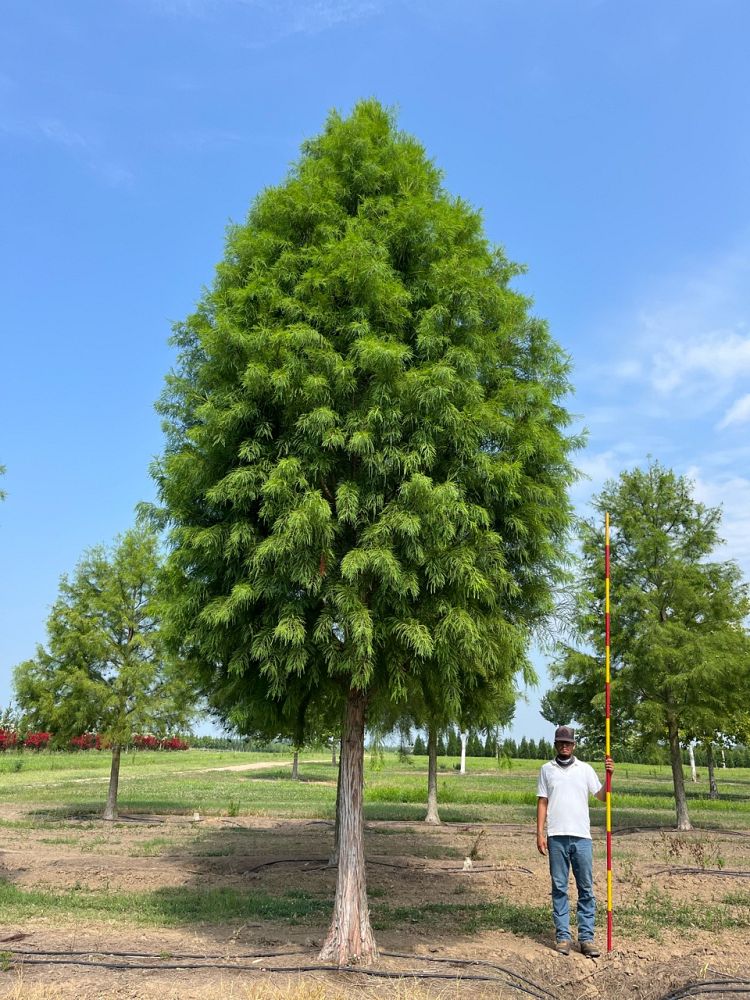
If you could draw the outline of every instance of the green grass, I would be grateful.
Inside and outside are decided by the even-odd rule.
[[[650,937],[658,939],[664,929],[676,929],[690,931],[695,929],[716,932],[721,930],[750,927],[750,911],[746,908],[737,910],[737,903],[727,896],[719,903],[710,904],[675,901],[669,893],[654,886],[635,904],[617,909],[617,925],[627,930],[640,931]]]
[[[211,889],[166,888],[150,892],[133,892],[94,890],[79,887],[60,892],[49,890],[27,890],[0,880],[0,906],[7,921],[18,922],[35,917],[67,917],[97,921],[117,920],[144,926],[175,926],[199,923],[221,923],[238,919],[260,918],[288,923],[310,922],[310,918],[325,919],[331,912],[331,901],[300,893],[288,893],[280,897],[274,897],[262,892],[244,891],[229,888]]]
[[[206,770],[269,760],[269,755],[200,750],[177,753],[139,752],[123,756],[120,786],[120,807],[123,812],[219,815],[247,815],[330,819],[334,816],[336,770],[329,762],[319,763],[322,752],[301,755],[301,781],[290,780],[291,757],[279,755],[268,769],[249,771]],[[102,811],[110,762],[108,753],[91,751],[84,753],[50,752],[0,755],[0,803],[35,804],[38,811],[32,822],[54,825],[72,817],[85,817]],[[539,761],[515,761],[510,769],[499,769],[493,759],[469,758],[467,775],[460,776],[453,768],[453,761],[444,758],[438,780],[441,817],[448,822],[532,822]],[[365,814],[367,819],[420,821],[424,816],[426,785],[426,758],[416,758],[404,765],[394,753],[374,761],[368,757],[365,769]],[[615,776],[612,817],[615,828],[674,825],[671,773],[667,766],[623,765]],[[689,808],[695,824],[707,828],[750,826],[750,768],[719,772],[721,799],[710,800],[705,785],[687,788]],[[604,826],[604,804],[593,802],[591,812],[593,826]],[[15,759],[22,760],[22,770],[16,770]]]
[[[139,926],[173,927],[200,924],[220,924],[238,920],[261,919],[284,924],[322,925],[329,919],[332,900],[294,889],[276,897],[264,892],[230,888],[212,889],[166,888],[151,892],[131,892],[77,888],[61,891],[24,889],[0,880],[0,902],[5,922],[13,924],[37,917],[128,923]],[[369,893],[374,929],[384,930],[417,925],[428,931],[449,926],[456,932],[469,935],[485,930],[502,930],[526,936],[546,937],[549,933],[550,916],[548,905],[525,905],[504,900],[489,902],[428,903],[409,907],[392,907],[383,902],[384,890]],[[665,892],[654,887],[636,904],[617,908],[618,928],[658,939],[664,929],[717,931],[750,927],[750,900],[745,893],[740,904],[738,894],[728,894],[721,902],[710,905],[675,901]],[[602,926],[605,915],[598,913],[597,924]]]

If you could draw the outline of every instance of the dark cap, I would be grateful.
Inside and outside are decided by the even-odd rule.
[[[573,729],[567,726],[558,726],[555,732],[554,741],[559,742],[563,741],[570,742],[575,742],[575,734]]]

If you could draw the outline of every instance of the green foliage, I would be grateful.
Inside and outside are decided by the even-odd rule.
[[[165,732],[184,727],[191,713],[192,693],[167,657],[163,644],[156,593],[159,570],[158,542],[152,532],[135,528],[119,538],[110,551],[98,546],[86,553],[70,579],[63,575],[58,596],[47,621],[48,648],[39,647],[35,658],[17,666],[14,673],[16,697],[26,728],[50,730],[63,745],[71,736],[93,731],[114,745],[127,745],[133,732]]]
[[[460,757],[461,749],[460,737],[454,726],[449,726],[447,732],[446,751],[446,755],[450,757]]]
[[[472,690],[494,691],[524,667],[530,631],[549,614],[570,518],[567,489],[574,475],[568,456],[578,442],[567,434],[568,361],[510,282],[521,270],[485,238],[479,213],[442,189],[440,173],[413,138],[397,130],[393,116],[374,101],[364,101],[346,118],[332,113],[322,134],[304,144],[301,157],[284,183],[257,196],[245,224],[230,229],[224,258],[197,309],[174,333],[180,354],[159,406],[168,436],[166,452],[155,468],[164,524],[170,525],[170,632],[194,665],[212,709],[242,732],[290,732],[300,718],[323,704],[338,718],[343,693],[352,687],[368,691],[370,720],[387,717],[429,678],[431,692],[455,719]]]

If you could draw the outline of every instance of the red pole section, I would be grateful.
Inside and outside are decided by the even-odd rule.
[[[605,512],[605,750],[606,756],[611,756],[611,695],[610,691],[611,677],[610,618],[610,527],[609,514]],[[611,774],[605,771],[606,811],[607,890],[607,952],[612,951],[612,830],[611,807]]]

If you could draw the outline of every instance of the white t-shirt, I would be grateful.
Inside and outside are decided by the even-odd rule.
[[[601,789],[602,785],[593,768],[589,764],[576,760],[567,767],[562,767],[553,760],[544,764],[540,771],[536,795],[548,799],[547,836],[575,836],[591,839],[589,813],[589,795],[595,795]]]

